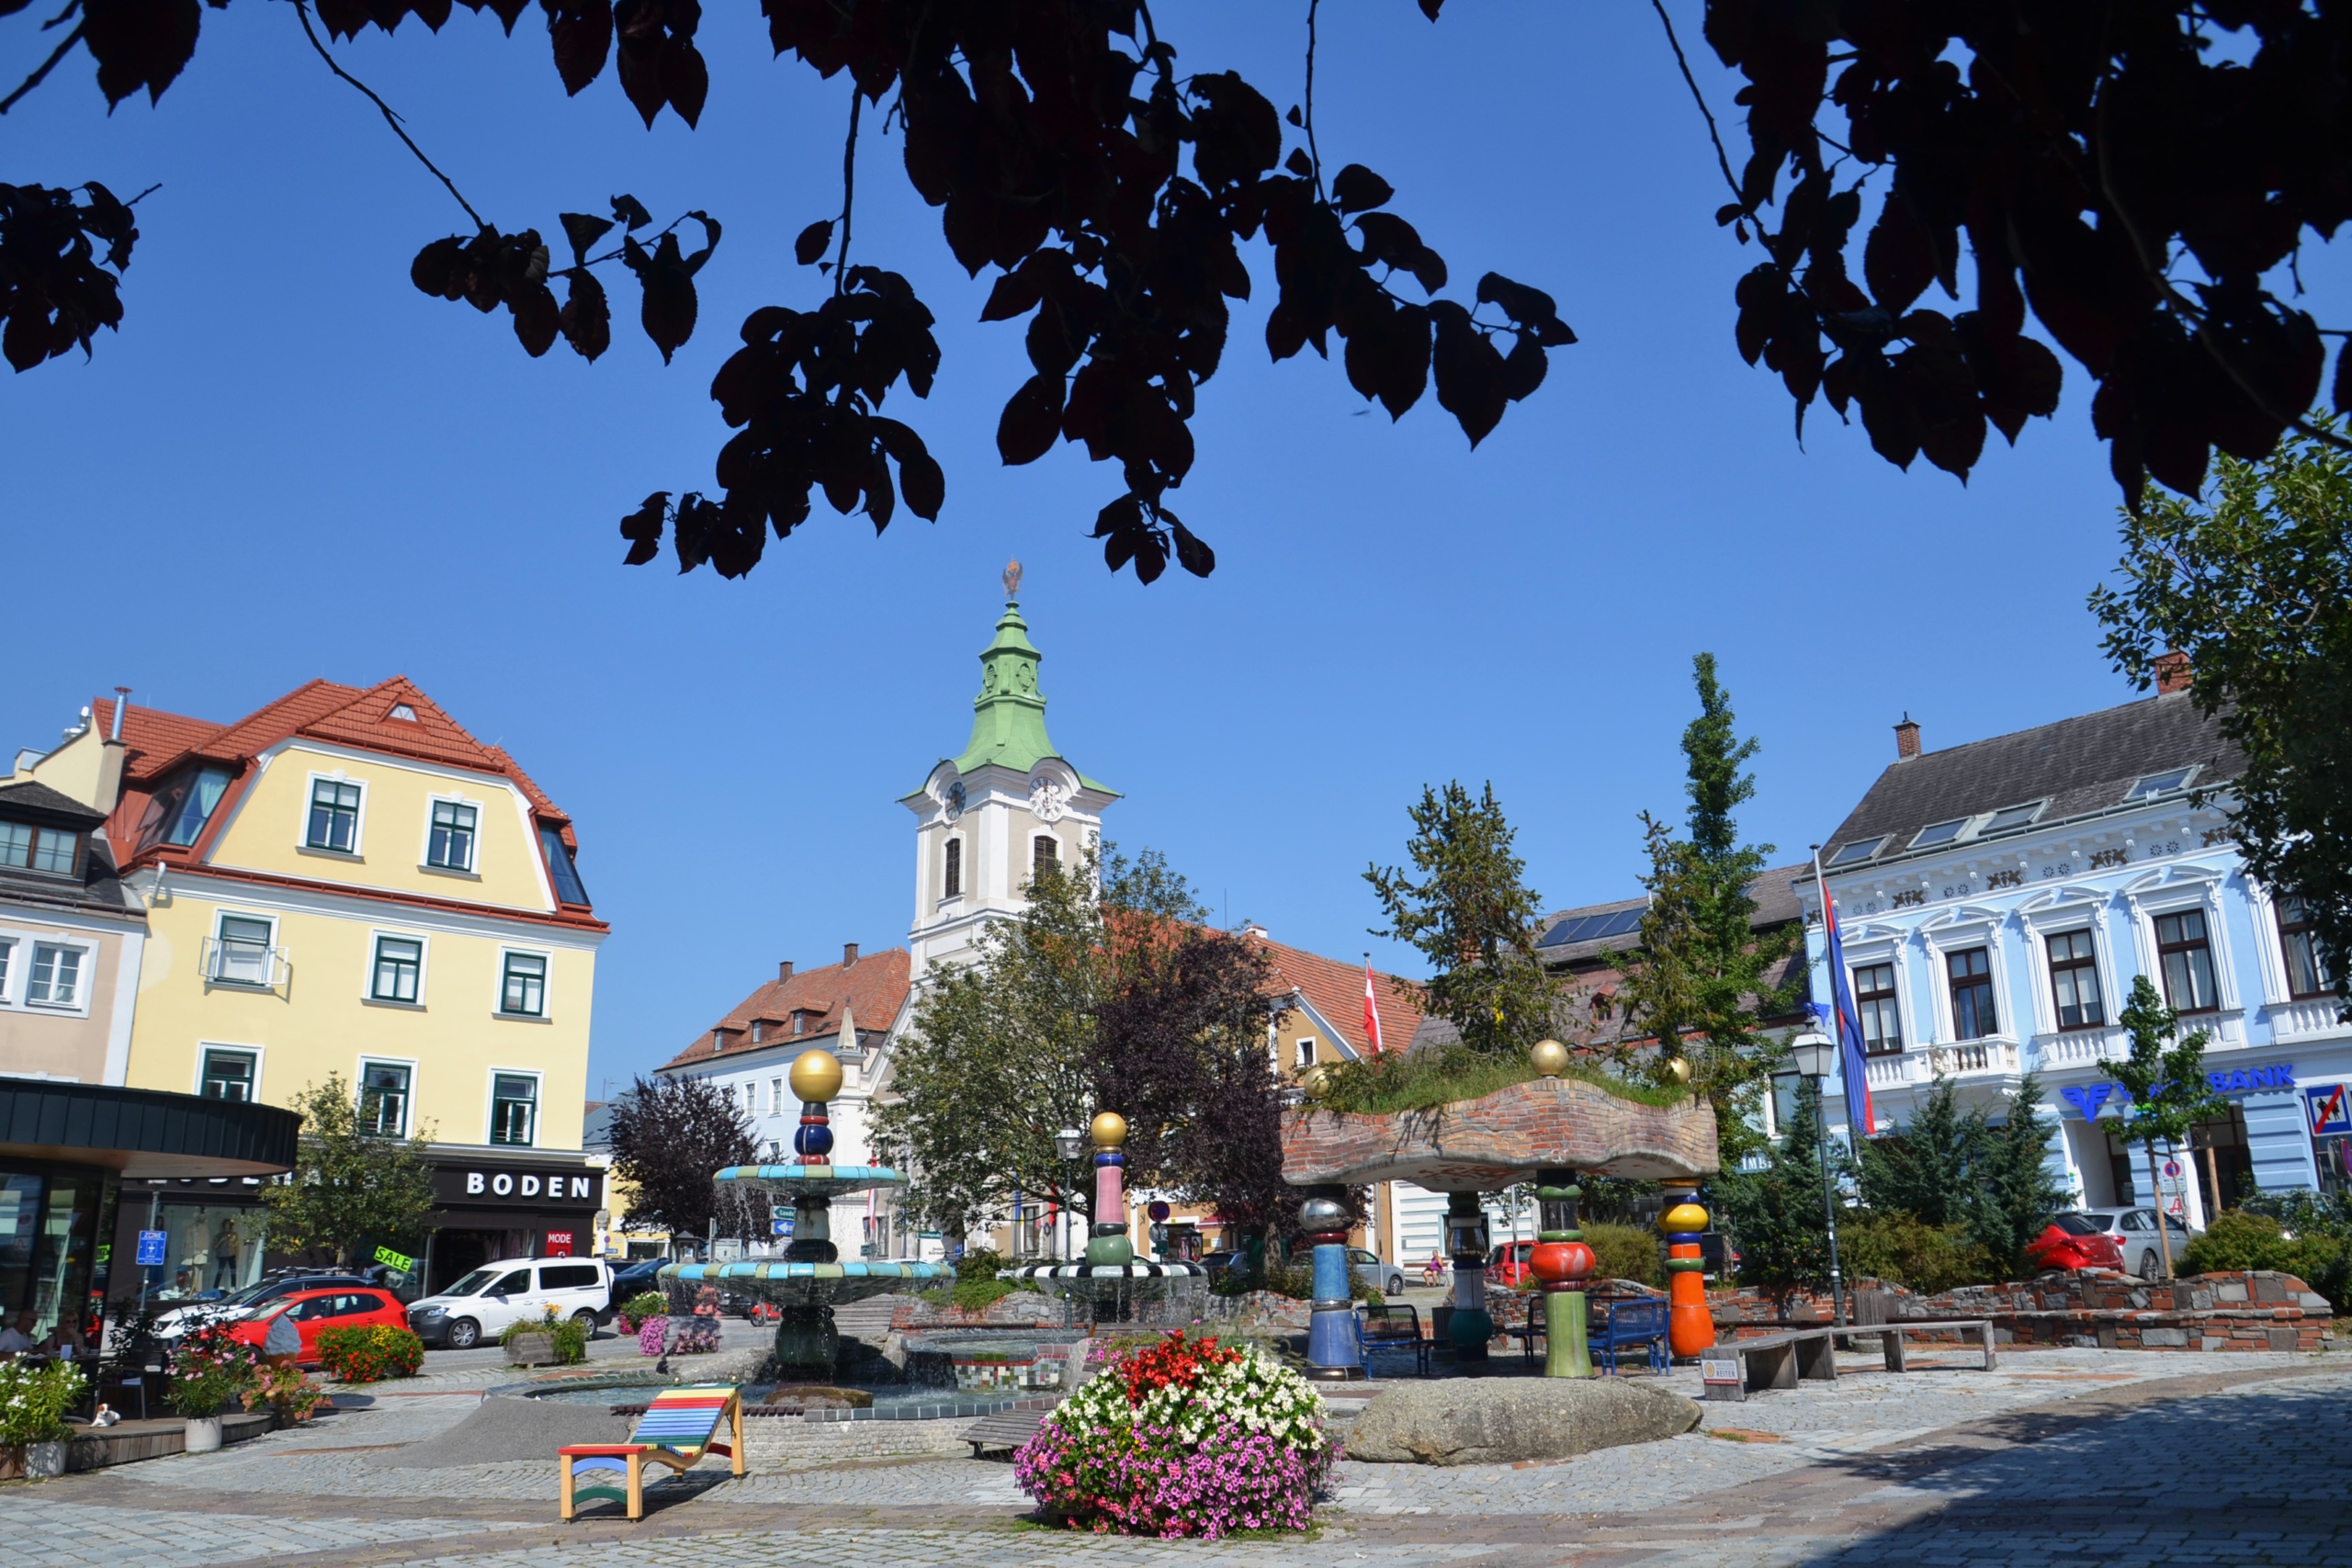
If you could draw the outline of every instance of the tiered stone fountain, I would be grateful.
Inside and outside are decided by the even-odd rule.
[[[793,1093],[804,1102],[794,1145],[798,1159],[792,1164],[730,1167],[715,1173],[717,1182],[761,1213],[787,1199],[795,1213],[793,1238],[783,1258],[668,1266],[658,1274],[667,1288],[720,1285],[775,1304],[782,1314],[775,1338],[775,1359],[786,1380],[802,1373],[820,1379],[830,1375],[839,1349],[831,1309],[836,1304],[873,1295],[926,1288],[954,1279],[952,1267],[915,1261],[840,1261],[829,1228],[831,1198],[905,1185],[906,1178],[886,1167],[834,1166],[827,1107],[843,1081],[840,1061],[829,1051],[816,1047],[797,1057],[788,1075]]]

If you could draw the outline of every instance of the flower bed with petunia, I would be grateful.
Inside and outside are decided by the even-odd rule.
[[[1323,1402],[1306,1380],[1255,1350],[1221,1347],[1214,1337],[1194,1340],[1175,1330],[1158,1344],[1122,1356],[1053,1410],[1014,1457],[1015,1483],[1036,1501],[1045,1519],[1098,1532],[1215,1539],[1239,1530],[1299,1530],[1308,1526],[1314,1495],[1339,1457],[1339,1443],[1325,1430]]]

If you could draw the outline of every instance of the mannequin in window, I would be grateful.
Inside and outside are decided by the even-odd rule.
[[[238,1283],[236,1277],[239,1257],[243,1244],[234,1217],[231,1215],[223,1218],[217,1231],[213,1250],[214,1256],[212,1289],[232,1288]]]

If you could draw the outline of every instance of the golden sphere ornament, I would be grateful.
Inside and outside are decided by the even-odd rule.
[[[792,1092],[804,1102],[825,1104],[836,1097],[843,1082],[842,1066],[831,1051],[821,1048],[813,1048],[801,1054],[790,1066],[788,1077]]]
[[[1696,1202],[1686,1200],[1663,1213],[1658,1221],[1659,1229],[1668,1233],[1700,1233],[1705,1231],[1709,1223],[1709,1213]]]
[[[1558,1077],[1568,1065],[1569,1055],[1566,1047],[1555,1039],[1545,1039],[1532,1046],[1530,1054],[1531,1062],[1539,1073],[1547,1077]]]
[[[1692,1065],[1686,1057],[1677,1056],[1668,1061],[1667,1069],[1678,1083],[1685,1085],[1690,1083],[1693,1074]]]
[[[1308,1069],[1300,1078],[1300,1086],[1308,1099],[1319,1101],[1328,1096],[1332,1087],[1329,1070],[1320,1065]]]
[[[1116,1150],[1127,1137],[1128,1126],[1124,1117],[1115,1112],[1106,1111],[1096,1114],[1091,1124],[1091,1136],[1095,1146],[1102,1150]]]

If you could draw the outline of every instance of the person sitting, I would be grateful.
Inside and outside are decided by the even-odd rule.
[[[37,1315],[32,1310],[27,1309],[18,1313],[10,1327],[0,1328],[0,1359],[13,1359],[36,1348]]]

